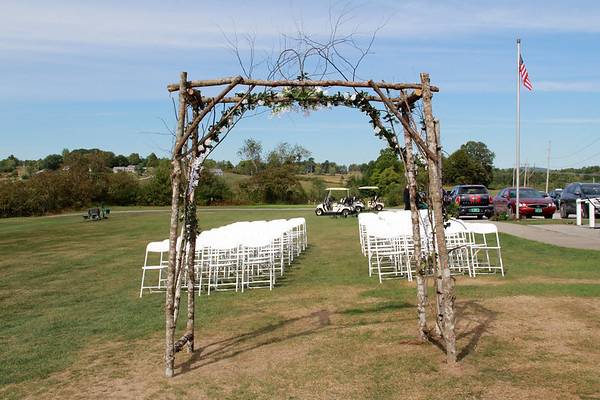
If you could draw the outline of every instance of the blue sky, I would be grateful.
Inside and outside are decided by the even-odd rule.
[[[174,126],[173,101],[164,87],[178,80],[180,70],[188,71],[191,80],[240,74],[239,67],[224,38],[251,33],[256,37],[256,59],[261,59],[279,48],[281,34],[293,34],[300,25],[304,32],[318,37],[328,33],[329,14],[350,7],[350,16],[342,28],[363,43],[374,29],[382,25],[370,54],[357,73],[361,78],[378,80],[416,82],[420,72],[429,72],[433,83],[442,89],[434,98],[434,112],[441,121],[443,146],[449,154],[467,140],[483,140],[496,154],[496,164],[502,168],[514,165],[515,88],[515,37],[522,37],[524,57],[535,92],[522,91],[522,161],[545,167],[548,141],[552,141],[552,168],[600,164],[600,2],[580,0],[573,5],[557,1],[378,1],[366,2],[284,1],[248,1],[210,2],[188,1],[3,1],[1,7],[0,24],[0,157],[38,158],[65,148],[98,147],[119,153],[168,154],[172,139],[164,125]],[[364,116],[353,110],[342,109],[270,118],[266,115],[245,119],[213,154],[215,159],[237,159],[236,152],[245,138],[254,137],[269,149],[282,140],[308,148],[316,159],[358,164],[375,158],[385,143],[375,138]]]

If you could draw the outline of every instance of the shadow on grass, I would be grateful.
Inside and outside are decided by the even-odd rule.
[[[375,316],[414,307],[414,305],[406,302],[398,301],[388,301],[361,307],[348,308],[333,312],[324,309],[301,316],[282,320],[274,323],[270,323],[259,328],[242,334],[214,342],[199,348],[186,360],[179,365],[180,373],[186,373],[269,345],[286,342],[298,338],[305,337],[328,330],[346,329],[360,326],[386,323],[390,320],[377,318],[365,320],[356,320],[332,324],[331,316],[349,317]],[[465,301],[456,304],[456,318],[458,322],[456,331],[458,352],[456,360],[461,361],[471,354],[478,346],[483,334],[487,332],[496,318],[498,313],[483,306],[476,301]],[[429,341],[445,353],[445,346],[442,339],[432,336]],[[416,340],[398,344],[420,344]],[[412,318],[405,318],[406,322],[412,321]],[[399,318],[393,322],[399,322],[403,320]]]
[[[382,302],[384,303],[379,303],[373,306],[361,308],[352,308],[340,311],[339,314],[348,315],[356,315],[376,313],[388,311],[392,311],[404,308],[411,308],[415,306],[409,303],[403,302]]]
[[[354,308],[333,312],[323,309],[303,316],[282,320],[278,322],[269,324],[250,332],[211,343],[198,349],[185,361],[180,364],[180,372],[185,373],[260,348],[264,346],[283,342],[310,335],[327,330],[343,329],[365,325],[364,321],[358,321],[348,324],[335,325],[331,323],[331,316],[335,315],[344,316],[374,314],[398,310],[414,306],[408,303],[398,302],[388,302],[377,305],[361,308]],[[382,321],[377,320],[368,322],[372,324],[376,324]]]
[[[458,322],[455,330],[456,336],[457,348],[459,348],[459,342],[465,338],[467,342],[457,354],[457,361],[461,361],[469,355],[475,350],[479,343],[483,334],[487,332],[490,326],[496,319],[498,313],[483,306],[477,302],[472,301],[465,301],[455,305],[455,318]],[[446,349],[444,339],[432,333],[428,338],[430,342],[443,352],[445,353]]]
[[[460,327],[457,336],[457,340],[468,339],[467,343],[457,355],[457,360],[460,361],[473,352],[477,346],[483,334],[487,332],[490,326],[496,319],[498,313],[483,306],[474,300],[461,302],[455,306],[456,318],[460,323]]]
[[[212,343],[196,350],[189,359],[181,364],[181,372],[184,373],[215,363],[219,361],[231,358],[243,353],[257,349],[264,346],[281,342],[309,335],[321,330],[330,325],[330,312],[326,310],[320,310],[304,316],[283,320],[276,323],[269,324],[258,329],[236,336]],[[305,324],[310,326],[306,328],[278,336],[271,336],[277,331],[283,331],[291,328],[292,324]]]

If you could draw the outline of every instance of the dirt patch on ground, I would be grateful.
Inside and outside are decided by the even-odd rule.
[[[519,283],[531,283],[554,284],[600,284],[600,279],[580,279],[562,278],[535,276],[532,276],[519,279]]]
[[[600,394],[596,369],[600,361],[600,331],[596,325],[600,319],[600,300],[575,298],[540,298],[525,296],[457,302],[459,367],[453,368],[445,365],[443,352],[434,344],[419,345],[414,336],[416,313],[414,308],[400,304],[392,307],[379,305],[370,298],[358,298],[359,291],[345,292],[341,290],[322,305],[295,308],[292,304],[275,306],[269,322],[256,327],[257,314],[249,313],[241,318],[224,320],[201,330],[195,354],[177,354],[177,376],[169,381],[162,376],[162,336],[138,342],[91,345],[80,353],[75,365],[45,382],[30,398],[108,398],[131,399],[149,398],[166,399],[185,397],[204,399],[213,398],[397,398],[400,392],[404,398],[479,398],[483,399],[576,398]]]
[[[478,286],[496,286],[503,285],[507,283],[500,275],[492,274],[482,274],[472,278],[467,276],[459,275],[455,276],[457,286],[463,285]]]

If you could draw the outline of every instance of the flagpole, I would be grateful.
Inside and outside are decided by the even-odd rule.
[[[547,194],[548,193],[549,187],[549,174],[550,158],[551,146],[551,142],[550,140],[548,144],[547,157],[547,163],[546,180],[545,190]]]
[[[520,38],[517,38],[517,64],[516,73],[517,77],[516,82],[517,89],[516,98],[516,193],[515,214],[517,221],[520,217],[520,213],[519,209],[520,199],[519,191],[520,183],[520,75],[519,68],[520,66],[521,42]]]

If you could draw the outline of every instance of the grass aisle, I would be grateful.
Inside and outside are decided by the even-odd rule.
[[[414,344],[416,318],[414,285],[404,281],[388,281],[381,285],[367,275],[366,261],[359,252],[356,219],[316,218],[312,212],[298,210],[264,211],[211,211],[200,215],[201,227],[208,228],[243,219],[268,219],[306,216],[310,246],[274,291],[256,290],[242,294],[224,293],[201,297],[197,305],[199,350],[194,355],[178,354],[176,379],[162,379],[163,310],[164,296],[158,293],[137,298],[145,244],[168,236],[168,213],[117,214],[102,222],[83,222],[81,217],[0,219],[0,347],[0,398],[177,398],[181,396],[200,398],[387,398],[440,398],[447,395],[459,398],[593,398],[600,394],[596,368],[600,361],[600,277],[599,252],[559,248],[502,235],[507,277],[484,276],[473,279],[459,277],[457,284],[459,323],[458,328],[460,367],[451,371],[443,364],[443,353],[436,346]]]

